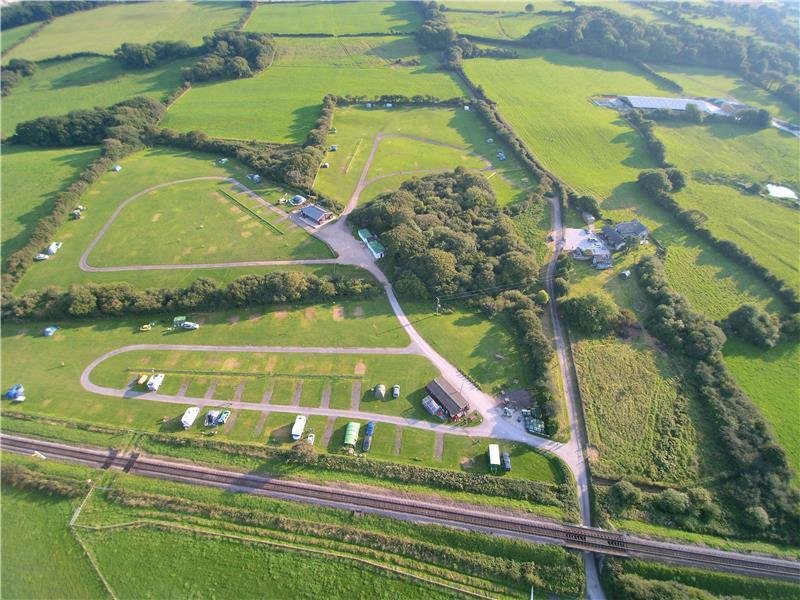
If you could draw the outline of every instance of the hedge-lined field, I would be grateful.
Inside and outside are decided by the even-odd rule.
[[[14,49],[5,58],[22,58],[30,60],[39,60],[79,52],[92,52],[109,55],[124,42],[147,43],[157,40],[181,40],[197,46],[205,36],[217,29],[232,28],[237,22],[246,9],[237,2],[190,2],[127,3],[101,7],[56,18],[38,34]]]
[[[50,495],[44,492],[15,489],[3,484],[2,491],[2,541],[3,567],[2,592],[4,597],[15,598],[43,598],[59,596],[79,598],[96,598],[107,597],[103,585],[68,527],[69,520],[80,500]]]
[[[493,15],[463,12],[446,12],[447,22],[454,30],[463,35],[471,35],[499,39],[519,39],[528,34],[532,28],[551,24],[563,19],[560,15],[542,15],[534,13],[504,13]]]
[[[54,196],[57,192],[66,188],[87,164],[97,157],[99,150],[91,148],[60,149],[37,149],[21,146],[7,146],[2,147],[3,158],[1,169],[2,179],[2,256],[7,257],[24,246],[37,222],[51,210]]]
[[[181,67],[192,62],[185,60],[172,62],[156,68],[140,71],[124,71],[116,61],[101,57],[83,57],[52,62],[40,65],[32,76],[23,78],[8,97],[3,98],[2,131],[5,136],[12,136],[18,123],[44,116],[58,116],[73,110],[107,106],[138,95],[148,96],[161,100],[178,87],[184,81],[180,74]]]
[[[29,35],[42,24],[38,22],[33,22],[10,29],[4,30],[0,42],[0,51],[6,52],[6,49],[15,44]]]
[[[364,33],[413,32],[421,25],[422,19],[420,12],[411,2],[355,2],[334,4],[327,2],[299,2],[297,3],[271,3],[259,5],[247,24],[246,30],[270,33],[293,34],[309,34],[318,33],[338,35]]]
[[[691,482],[697,478],[698,431],[690,401],[681,393],[678,372],[669,358],[643,342],[624,342],[613,339],[598,340],[583,339],[573,343],[573,355],[586,416],[590,444],[597,451],[593,472],[600,476],[680,483]]]
[[[464,91],[451,74],[436,70],[437,58],[432,54],[421,55],[419,66],[395,66],[390,59],[381,59],[381,64],[366,67],[360,55],[367,55],[368,62],[373,63],[385,54],[391,57],[394,45],[400,45],[404,54],[410,40],[403,38],[381,37],[377,38],[349,38],[341,41],[348,47],[348,56],[342,58],[341,51],[327,57],[328,52],[319,50],[339,43],[339,39],[278,39],[278,48],[292,48],[291,52],[280,50],[274,65],[254,78],[195,86],[170,109],[162,125],[181,131],[201,129],[214,136],[291,143],[301,143],[319,115],[323,97],[330,93],[341,95],[353,94],[371,97],[382,94],[425,95],[447,98],[462,96]]]
[[[257,260],[283,260],[321,258],[330,258],[334,255],[325,244],[295,224],[284,214],[279,214],[255,201],[232,184],[222,181],[197,181],[178,184],[154,190],[129,204],[122,210],[89,256],[90,265],[97,266],[184,264]],[[256,214],[248,212],[234,201],[232,197]],[[292,197],[285,189],[282,195]]]
[[[728,341],[724,349],[725,362],[739,384],[760,409],[772,426],[775,436],[786,451],[790,462],[794,467],[796,472],[800,474],[800,421],[797,417],[798,411],[798,395],[800,388],[800,375],[796,366],[800,363],[800,345],[784,342],[768,351],[734,339]]]

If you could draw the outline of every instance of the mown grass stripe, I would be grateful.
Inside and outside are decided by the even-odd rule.
[[[280,235],[284,235],[284,232],[245,205],[223,189],[219,188],[219,192],[221,193],[233,202],[239,207],[244,210],[263,225],[273,230]]]

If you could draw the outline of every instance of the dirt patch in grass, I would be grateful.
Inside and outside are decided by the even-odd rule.
[[[289,315],[288,311],[277,311],[273,313],[275,319],[277,320],[281,320],[286,319]]]
[[[354,374],[357,375],[362,375],[366,374],[366,369],[367,371],[366,364],[362,361],[358,361],[355,366],[354,370]]]
[[[247,238],[252,236],[254,232],[250,231],[242,231],[241,230],[240,235],[243,238]]]
[[[315,318],[316,314],[316,308],[312,307],[307,307],[304,312],[304,315],[306,319],[311,320]]]
[[[218,247],[216,246],[211,246],[207,248],[206,252],[207,254],[211,254],[215,253],[218,249]]]
[[[161,213],[154,213],[151,218],[151,222],[155,223],[156,222],[160,219],[161,215]]]
[[[277,362],[277,356],[273,355],[269,357],[269,358],[266,365],[266,371],[271,373],[274,369]]]
[[[236,357],[232,357],[224,360],[222,364],[222,370],[233,370],[239,367],[241,363]]]
[[[238,315],[231,315],[227,320],[228,324],[232,325],[240,321],[240,316]]]
[[[255,321],[261,319],[264,315],[260,313],[251,313],[253,314],[248,315],[247,319],[250,321]]]
[[[241,213],[241,209],[237,206],[233,205],[229,207],[229,209],[232,213],[237,214]]]
[[[589,445],[587,449],[587,454],[589,461],[593,463],[597,463],[600,459],[600,453],[598,449],[594,446]]]
[[[359,317],[363,317],[364,313],[364,310],[362,306],[359,305],[353,308],[353,316],[358,318]]]
[[[332,317],[334,321],[342,321],[345,317],[345,309],[341,306],[334,306],[332,310]]]
[[[165,367],[173,367],[177,365],[181,357],[177,354],[173,354],[169,356],[169,357],[165,362]]]

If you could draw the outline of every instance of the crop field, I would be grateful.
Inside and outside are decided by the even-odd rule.
[[[585,411],[595,473],[600,476],[621,477],[650,481],[685,483],[697,478],[697,434],[688,400],[680,392],[678,374],[670,359],[642,343],[620,341],[613,339],[599,340],[586,339],[573,342],[573,354]]]
[[[409,95],[427,94],[443,98],[460,97],[465,92],[450,74],[436,70],[437,59],[432,53],[416,57],[422,62],[417,66],[402,66],[393,64],[395,53],[405,54],[414,42],[406,38],[379,37],[375,38],[315,39],[278,38],[279,53],[273,65],[254,78],[195,86],[170,108],[162,125],[181,131],[200,129],[213,136],[230,138],[257,139],[285,143],[301,143],[319,115],[322,100],[326,94],[373,96],[392,93]],[[340,48],[329,57],[327,49],[335,46]]]
[[[24,382],[28,394],[23,410],[37,413],[88,420],[111,425],[158,430],[166,407],[147,403],[97,396],[87,392],[80,386],[80,374],[91,361],[107,351],[130,344],[156,343],[240,345],[307,345],[312,338],[318,346],[405,346],[409,340],[391,312],[387,302],[382,300],[340,303],[338,310],[334,305],[310,307],[271,307],[267,309],[194,315],[188,317],[203,324],[199,330],[191,332],[172,332],[168,327],[172,318],[147,318],[100,321],[95,323],[59,322],[61,328],[52,339],[41,336],[42,328],[53,323],[29,323],[4,326],[2,334],[2,385],[6,389],[15,383]],[[158,323],[151,332],[138,332],[141,323],[154,320]]]
[[[800,270],[795,259],[798,227],[800,223],[800,216],[796,210],[770,201],[757,195],[747,195],[732,187],[702,183],[696,180],[701,173],[712,173],[737,178],[742,177],[762,183],[780,183],[799,190],[800,185],[795,158],[800,148],[797,138],[773,128],[753,132],[731,124],[718,123],[706,126],[657,127],[657,135],[666,145],[668,159],[695,179],[686,188],[676,195],[676,199],[686,208],[700,210],[709,217],[708,226],[720,238],[733,240],[777,275],[796,287],[800,287]]]
[[[65,288],[76,282],[105,282],[128,281],[137,286],[148,287],[185,285],[199,277],[209,277],[225,283],[245,273],[241,268],[190,269],[87,273],[80,270],[79,259],[119,205],[128,198],[153,186],[195,177],[232,177],[249,185],[244,167],[232,161],[223,166],[217,164],[214,156],[184,151],[156,148],[134,154],[121,161],[122,171],[108,173],[89,188],[81,201],[87,208],[82,219],[65,223],[56,236],[64,245],[55,258],[32,266],[17,287],[18,292],[55,285]],[[175,238],[164,239],[153,248],[145,248],[134,239],[127,238],[124,246],[112,243],[122,234],[117,222],[107,231],[113,246],[106,246],[112,258],[99,256],[104,239],[90,257],[89,264],[94,265],[98,258],[114,264],[131,264],[125,257],[128,248],[137,248],[164,258]],[[161,217],[153,220],[163,209],[141,212],[140,207],[147,207],[151,200],[171,197],[173,189],[170,185],[150,196],[133,201],[121,215],[123,221],[129,217],[136,221],[139,214],[145,215],[137,228],[147,238],[147,229],[158,225]],[[165,224],[166,218],[161,223],[170,235],[186,229],[196,243],[202,244],[203,234],[221,239],[232,235],[230,231],[222,232],[215,223],[207,222],[205,229],[199,229],[200,221],[184,224],[177,222]],[[311,250],[317,256],[330,256],[329,251],[302,231],[291,229],[287,220],[277,224],[281,230],[292,231],[290,244]],[[289,192],[280,186],[263,182],[254,188],[267,202],[275,204]],[[262,253],[255,258],[266,259],[277,250],[283,256],[291,255],[292,246],[261,246]],[[244,252],[256,240],[242,237],[236,244]],[[272,218],[273,213],[253,203],[253,208]],[[274,269],[262,267],[245,271],[263,273]],[[244,215],[228,212],[233,223]],[[260,235],[269,240],[265,227],[259,225]],[[207,239],[205,252],[217,242]],[[290,242],[283,235],[280,244]],[[213,201],[211,207],[223,206]],[[213,191],[217,182],[207,188]],[[195,262],[209,262],[198,258]]]
[[[83,598],[100,598],[106,596],[104,588],[80,546],[68,528],[68,521],[80,501],[39,492],[20,490],[3,485],[1,493],[3,574],[0,590],[5,598],[43,598],[54,597],[54,581],[58,584],[58,593],[64,597]]]
[[[291,34],[319,33],[337,35],[367,33],[412,32],[419,28],[422,22],[421,14],[412,3],[404,2],[351,2],[334,4],[327,2],[301,2],[289,4],[285,3],[275,3],[261,4],[247,23],[246,30],[270,33]]]
[[[448,22],[452,28],[462,35],[471,35],[499,39],[518,39],[527,35],[533,28],[554,23],[565,18],[558,15],[542,15],[534,13],[502,13],[495,15],[491,15],[475,13],[447,11],[446,16]]]
[[[451,169],[460,164],[467,167],[485,169],[489,161],[495,170],[485,172],[497,195],[500,204],[506,204],[522,197],[532,186],[521,166],[505,146],[497,141],[487,142],[493,134],[473,112],[450,108],[366,108],[361,106],[339,107],[334,115],[335,134],[330,134],[328,141],[339,149],[326,155],[331,168],[319,170],[314,187],[324,194],[345,203],[349,200],[357,184],[372,148],[375,136],[379,134],[386,136],[380,142],[367,178],[368,182],[380,177],[368,186],[362,196],[362,200],[369,200],[379,193],[397,189],[399,184],[415,175],[424,176],[425,172],[413,173],[418,170]],[[499,161],[496,154],[501,151],[506,154],[507,160]],[[409,138],[390,136],[414,136],[430,142]],[[402,173],[386,178],[387,173]]]
[[[674,81],[684,88],[685,93],[693,96],[734,98],[744,103],[769,110],[773,116],[796,122],[798,117],[797,111],[768,93],[744,80],[739,76],[733,73],[697,67],[669,65],[651,65],[658,73]]]
[[[7,146],[2,149],[3,158],[1,167],[2,197],[2,219],[0,223],[2,231],[2,255],[6,258],[25,245],[38,220],[50,212],[53,204],[55,194],[66,188],[86,165],[98,156],[99,152],[93,148],[57,149],[37,149],[21,146]]]
[[[5,52],[10,47],[18,43],[25,38],[42,25],[41,23],[37,22],[27,24],[18,26],[11,29],[4,30],[0,39],[0,51]]]
[[[40,32],[11,51],[5,58],[22,58],[36,61],[59,55],[87,52],[109,55],[124,42],[137,43],[147,43],[157,40],[181,40],[197,46],[205,35],[211,34],[214,30],[233,27],[245,9],[237,3],[188,1],[190,2],[157,2],[157,9],[151,4],[136,3],[107,6],[57,17]]]
[[[798,406],[798,395],[800,388],[800,375],[796,366],[800,363],[800,345],[787,342],[782,343],[773,349],[765,350],[735,339],[728,341],[724,349],[725,362],[739,384],[760,409],[770,423],[779,442],[787,452],[789,460],[796,472],[800,474],[800,421],[796,418]]]
[[[762,282],[679,225],[671,216],[644,197],[635,181],[640,171],[655,166],[648,154],[639,135],[614,112],[591,104],[589,98],[595,94],[632,93],[647,95],[670,95],[639,74],[636,69],[623,63],[550,51],[529,51],[524,59],[508,61],[477,59],[465,61],[465,71],[475,83],[483,85],[489,97],[497,101],[500,111],[543,164],[580,192],[594,195],[601,199],[605,217],[615,220],[628,219],[635,216],[649,227],[654,237],[669,247],[666,262],[668,276],[673,287],[686,296],[694,307],[714,318],[720,318],[746,301],[772,306],[781,313],[785,309],[764,287]]]
[[[113,222],[89,257],[90,264],[97,266],[168,264],[185,264],[273,259],[331,258],[333,254],[323,243],[292,222],[281,212],[265,207],[242,193],[234,184],[218,181],[196,181],[178,184],[154,190],[127,205]],[[232,197],[256,213],[252,215],[235,203]],[[138,234],[132,238],[131,231]]]
[[[186,389],[186,396],[208,398],[207,390],[212,392],[211,397],[222,402],[234,400],[237,388],[242,389],[242,401],[260,403],[266,391],[271,391],[270,404],[291,405],[297,398],[299,406],[320,408],[324,386],[330,385],[333,393],[342,393],[349,409],[352,388],[361,389],[359,410],[366,412],[434,420],[421,407],[420,401],[426,394],[423,387],[438,373],[426,358],[414,355],[392,356],[349,354],[214,353],[183,351],[137,351],[117,355],[100,364],[92,375],[92,383],[120,389],[127,388],[140,373],[155,371],[167,373],[161,393],[175,394],[179,388]],[[371,389],[382,383],[390,393],[392,385],[400,385],[402,395],[394,400],[388,392],[386,399],[376,399]],[[343,400],[330,397],[331,405]],[[196,386],[193,380],[199,378],[202,382]],[[196,428],[199,432],[203,428],[198,421]],[[135,385],[133,389],[143,390]]]
[[[102,57],[89,56],[50,62],[39,65],[33,76],[23,78],[8,97],[3,98],[2,133],[8,137],[13,134],[18,123],[39,117],[61,115],[73,110],[107,106],[138,95],[148,96],[161,100],[183,83],[180,68],[192,61],[175,61],[159,67],[142,71],[124,71],[115,60]]]

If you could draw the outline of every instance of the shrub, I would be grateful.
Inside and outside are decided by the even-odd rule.
[[[654,500],[655,506],[662,511],[674,515],[683,515],[687,513],[691,505],[688,494],[669,488],[659,493]]]
[[[627,509],[637,506],[641,500],[642,496],[641,491],[631,483],[625,480],[621,480],[612,485],[609,490],[607,495],[608,501],[616,512],[620,513]]]
[[[602,335],[610,333],[615,330],[619,322],[619,311],[616,305],[606,297],[594,293],[584,296],[566,299],[559,302],[559,308],[570,326],[582,332],[592,335]]]
[[[772,348],[777,344],[780,338],[780,326],[778,317],[770,314],[756,305],[750,304],[745,304],[731,312],[723,324],[726,330],[740,336],[745,340],[755,345],[766,348]]]

